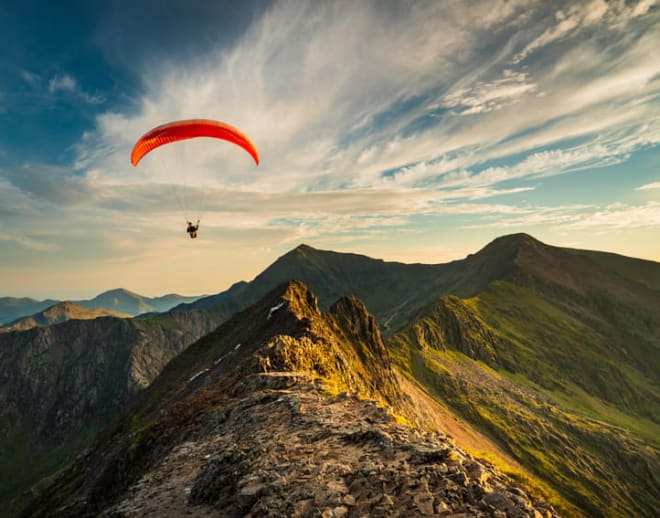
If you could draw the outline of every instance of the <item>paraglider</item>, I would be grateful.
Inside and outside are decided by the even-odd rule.
[[[196,225],[194,225],[189,221],[187,222],[188,226],[186,232],[190,234],[190,238],[193,239],[197,237],[197,232],[199,228],[199,221],[198,219]]]
[[[253,159],[258,166],[260,159],[257,149],[248,137],[236,128],[219,121],[204,119],[191,119],[166,123],[151,130],[145,134],[135,143],[130,156],[131,164],[136,166],[144,156],[159,147],[168,144],[195,138],[206,137],[228,141],[244,149]],[[191,221],[187,221],[188,226],[186,231],[190,234],[190,238],[196,238],[199,227],[199,219],[194,226]]]
[[[141,137],[134,146],[131,155],[131,162],[135,167],[145,155],[160,146],[174,142],[201,137],[215,138],[231,142],[245,149],[253,158],[256,164],[259,165],[259,155],[256,148],[249,138],[237,129],[223,122],[204,119],[192,119],[167,123],[151,130]]]

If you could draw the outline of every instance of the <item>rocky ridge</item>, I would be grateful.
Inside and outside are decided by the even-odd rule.
[[[474,459],[458,448],[443,433],[423,432],[397,423],[392,414],[375,400],[366,400],[344,392],[332,397],[325,392],[323,383],[296,372],[257,373],[244,380],[218,410],[201,418],[190,435],[171,449],[162,461],[148,470],[125,492],[117,503],[103,511],[102,516],[170,516],[270,516],[311,517],[396,516],[553,517],[553,509],[522,490],[488,464]]]
[[[396,378],[375,320],[355,298],[342,298],[326,314],[319,311],[315,297],[299,282],[277,288],[258,303],[239,314],[175,358],[114,425],[99,436],[97,443],[27,506],[23,516],[406,516],[449,515],[462,516],[556,516],[552,508],[524,491],[485,462],[477,461],[453,444],[446,435],[408,426],[417,416]]]

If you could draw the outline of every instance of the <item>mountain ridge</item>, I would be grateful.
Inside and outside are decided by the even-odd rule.
[[[146,297],[123,288],[119,288],[106,291],[90,299],[60,301],[52,299],[40,301],[30,298],[0,297],[0,325],[4,325],[24,317],[29,317],[46,309],[58,303],[70,302],[90,310],[101,309],[122,313],[132,316],[136,316],[143,313],[159,313],[167,311],[182,303],[193,301],[205,296],[184,296],[173,293],[155,297]]]
[[[332,305],[331,313],[320,313],[315,298],[302,283],[292,282],[274,290],[177,357],[114,425],[103,433],[93,448],[32,500],[22,516],[87,516],[163,512],[164,500],[173,515],[260,515],[301,516],[418,515],[480,511],[522,513],[526,510],[548,517],[557,516],[551,506],[528,494],[490,466],[472,458],[438,432],[420,432],[400,424],[383,402],[405,411],[405,397],[391,370],[391,365],[373,318],[357,299],[343,298]],[[380,362],[367,360],[374,354]]]
[[[74,319],[79,320],[86,320],[104,317],[131,318],[131,315],[126,314],[115,311],[103,309],[88,309],[69,301],[63,301],[55,304],[39,312],[29,316],[20,318],[4,325],[0,326],[0,332],[23,331],[35,327],[42,327],[55,324]]]
[[[348,365],[357,366],[375,361],[373,348],[360,353],[359,341],[378,342],[371,331],[384,324],[381,337],[396,374],[428,395],[468,428],[480,433],[545,484],[548,492],[559,491],[553,503],[565,514],[577,516],[604,516],[602,509],[609,509],[613,516],[653,516],[654,483],[660,480],[659,428],[660,290],[655,290],[655,280],[660,274],[660,264],[608,254],[549,246],[525,234],[500,237],[464,259],[441,265],[409,265],[299,246],[278,259],[251,282],[236,282],[230,289],[201,301],[199,310],[217,323],[229,323],[273,290],[284,276],[303,281],[317,297],[316,307],[331,316],[334,296],[347,304],[338,323],[329,315],[323,323],[338,342],[352,342],[354,353],[340,355]],[[326,359],[311,340],[299,340],[310,328],[295,325],[277,340],[277,351],[286,354],[291,367],[335,372],[337,363]],[[218,368],[245,348],[237,332],[223,354],[209,359],[197,347],[176,357],[170,364],[179,369],[189,361],[191,383],[205,383]],[[249,322],[275,321],[285,314],[275,299]],[[370,310],[375,320],[361,319],[353,326],[349,317],[361,304]],[[260,370],[281,359],[282,355],[266,354],[256,364]],[[360,372],[341,383],[355,383],[375,376]],[[311,324],[319,319],[308,311],[300,320]],[[579,465],[573,462],[574,451],[585,451]],[[157,386],[164,398],[170,390],[160,381]],[[301,308],[310,307],[303,296],[298,302]],[[180,306],[178,312],[184,315],[191,306]],[[201,357],[214,365],[196,364]],[[142,325],[149,326],[150,319],[141,317]],[[218,337],[211,332],[208,344]],[[172,371],[163,369],[165,380]]]

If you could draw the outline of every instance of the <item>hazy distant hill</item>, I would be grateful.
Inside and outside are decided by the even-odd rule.
[[[48,308],[59,301],[49,299],[41,301],[29,298],[4,297],[0,297],[0,325],[10,322],[22,317],[31,315]]]
[[[151,312],[164,312],[182,303],[189,303],[201,298],[197,296],[184,296],[176,294],[170,294],[152,298],[143,296],[124,289],[115,289],[103,293],[89,300],[72,301],[73,303],[88,309],[106,309],[134,316],[139,314]],[[21,298],[5,297],[0,299],[0,325],[12,322],[19,318],[35,314],[61,301],[49,299],[44,301],[38,301],[28,298]]]
[[[86,320],[110,316],[120,318],[130,318],[130,315],[111,310],[101,309],[88,309],[71,302],[61,302],[49,307],[44,310],[27,317],[23,317],[4,326],[0,326],[0,332],[23,331],[35,327],[42,327],[74,319],[82,320]]]

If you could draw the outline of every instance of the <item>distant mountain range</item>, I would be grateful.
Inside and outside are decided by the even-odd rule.
[[[132,316],[125,313],[104,309],[88,309],[71,302],[60,302],[49,307],[44,310],[27,317],[20,318],[6,325],[0,327],[0,332],[23,331],[35,327],[43,327],[73,319],[82,320],[86,320],[104,317],[130,318]]]
[[[243,348],[242,335],[250,330],[243,311],[263,303],[263,297],[292,280],[302,281],[317,298],[320,309],[329,312],[339,298],[355,296],[375,317],[366,328],[381,328],[398,387],[412,398],[429,397],[433,408],[417,407],[440,431],[450,427],[453,435],[549,500],[561,514],[572,516],[655,516],[660,493],[660,264],[619,255],[549,246],[523,233],[500,237],[473,255],[447,264],[428,265],[387,262],[360,255],[318,250],[303,244],[281,257],[251,282],[239,282],[225,292],[177,306],[172,315],[202,315],[209,323],[242,322],[221,328],[172,362],[144,397],[120,420],[126,443],[152,437],[150,430],[164,430],[162,421],[149,419],[174,401],[173,394],[189,394],[188,381],[199,373],[199,382],[210,391],[193,396],[213,406],[216,383],[231,391],[215,373],[230,373],[237,365],[229,352]],[[51,382],[37,382],[33,374],[49,364],[38,335],[32,335],[30,348],[14,342],[31,331],[0,336],[0,402],[25,412],[18,422],[40,423],[43,417],[32,415],[18,394],[31,394],[36,401]],[[312,350],[291,348],[287,337],[281,339],[288,363],[335,384],[338,378],[369,379],[357,362],[328,358],[305,361]],[[118,494],[142,471],[127,456],[112,460],[129,478],[97,480],[93,495],[99,496],[104,484]],[[359,343],[371,342],[357,326],[347,340],[369,368],[380,361]],[[90,359],[98,347],[123,338],[102,335],[89,331]],[[67,392],[73,400],[90,391],[91,377],[84,376]],[[256,346],[242,360],[256,362],[267,370],[274,368]],[[156,336],[180,324],[168,319],[152,326]],[[101,373],[111,368],[103,359],[85,360]],[[105,400],[86,403],[93,412],[105,411]],[[389,404],[394,400],[379,390],[370,396]],[[157,349],[141,348],[145,366]],[[107,435],[99,441],[98,452],[111,447]],[[157,463],[156,452],[149,446],[145,458]],[[151,318],[140,318],[140,327],[150,329]],[[273,301],[264,319],[280,310]],[[14,351],[13,363],[7,364],[7,347]],[[294,328],[280,332],[299,340]],[[74,444],[80,448],[89,445],[89,437]],[[405,414],[405,404],[400,410],[413,425],[414,414]],[[119,386],[127,382],[124,374],[115,379]],[[18,420],[0,415],[0,423]],[[227,415],[210,405],[206,411]],[[61,404],[52,399],[51,413]],[[429,418],[439,411],[445,418]],[[197,470],[199,464],[179,468]],[[32,387],[17,392],[14,386]],[[186,404],[172,406],[182,412]],[[57,419],[66,423],[67,412]],[[14,365],[24,365],[18,374]]]
[[[143,296],[124,289],[114,289],[103,293],[90,300],[66,301],[91,310],[102,309],[118,312],[132,316],[152,312],[165,312],[179,304],[192,302],[200,298],[200,296],[182,296],[175,293],[153,298]],[[50,299],[40,301],[29,298],[0,297],[0,325],[10,323],[20,318],[33,315],[46,309],[62,301]]]

